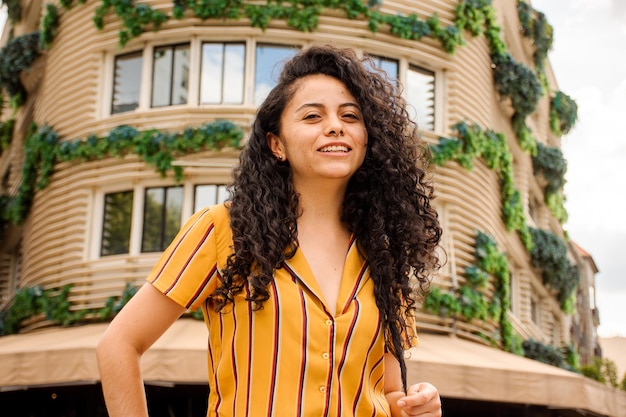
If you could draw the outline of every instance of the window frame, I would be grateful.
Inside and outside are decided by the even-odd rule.
[[[190,100],[190,89],[191,65],[192,41],[161,45],[154,45],[151,49],[150,68],[151,66],[150,81],[150,95],[149,106],[151,109],[177,106],[183,106],[189,104]],[[170,65],[170,71],[169,75],[170,81],[169,96],[168,100],[169,104],[155,105],[154,103],[155,81],[155,68],[156,62],[155,55],[158,49],[166,49],[167,47],[172,53],[172,61]],[[185,103],[172,103],[175,82],[174,78],[176,65],[176,53],[178,49],[185,46],[187,46],[188,50],[188,66],[189,64],[187,79],[187,95]]]

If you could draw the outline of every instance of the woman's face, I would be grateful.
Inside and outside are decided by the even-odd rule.
[[[335,78],[325,75],[318,74],[305,77],[299,83],[294,94],[281,115],[279,136],[268,132],[267,138],[268,143],[274,155],[280,159],[288,161],[292,170],[294,185],[302,184],[307,181],[330,180],[341,180],[347,182],[361,165],[365,157],[367,144],[367,134],[360,106],[342,82]]]

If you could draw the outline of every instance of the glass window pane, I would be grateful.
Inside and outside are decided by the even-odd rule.
[[[176,235],[181,225],[181,221],[183,194],[183,188],[179,186],[175,187],[155,188],[148,188],[145,194],[143,232],[142,237],[142,252],[150,252],[163,251],[171,242]]]
[[[406,97],[409,107],[409,113],[420,129],[434,131],[435,111],[435,76],[434,72],[411,66],[407,74]]]
[[[298,49],[295,47],[271,45],[260,45],[256,47],[255,72],[255,104],[260,105],[267,96],[272,88],[276,85],[278,77],[282,69],[284,62],[297,53]]]
[[[226,185],[208,184],[200,185],[195,186],[194,213],[206,207],[222,203],[229,197]]]
[[[132,214],[133,196],[133,191],[128,191],[124,192],[105,194],[103,227],[100,252],[101,256],[129,253],[130,235]]]
[[[112,114],[129,111],[133,110],[138,107],[140,93],[141,77],[142,57],[141,53],[136,53],[116,57],[115,62],[113,86],[113,93],[112,106],[111,110]]]
[[[189,66],[189,44],[182,45],[170,46],[155,48],[153,56],[152,100],[152,107],[166,106],[170,105],[187,103]]]
[[[371,56],[374,62],[374,64],[377,68],[381,69],[386,72],[390,80],[395,82],[398,78],[399,65],[397,60],[390,59],[382,57],[375,56]]]
[[[146,190],[145,194],[143,227],[142,242],[142,252],[150,252],[159,251],[161,245],[162,235],[163,213],[165,198],[165,188],[151,188]]]
[[[200,96],[202,104],[243,104],[244,79],[245,45],[241,44],[204,43],[202,51],[201,88]]]
[[[178,232],[181,226],[182,207],[183,197],[183,187],[168,187],[166,195],[166,204],[164,230],[164,237],[161,243],[160,250],[164,250],[172,241]]]
[[[225,47],[224,57],[225,55],[223,95],[223,103],[228,104],[243,104],[244,74],[245,49],[244,45],[238,44],[227,44]]]
[[[165,106],[170,105],[171,82],[172,84],[171,72],[173,61],[173,50],[169,47],[162,47],[160,48],[155,48],[153,58],[152,98],[152,107]]]
[[[189,45],[180,45],[175,48],[174,61],[172,93],[171,104],[175,105],[178,104],[187,104],[189,71]]]

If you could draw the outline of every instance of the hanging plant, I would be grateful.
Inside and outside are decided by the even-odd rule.
[[[510,98],[513,107],[515,111],[514,117],[521,119],[534,112],[537,104],[541,96],[541,85],[535,73],[528,67],[514,60],[510,54],[492,57],[495,66],[493,71],[494,75],[495,88],[501,96]]]
[[[552,47],[553,43],[553,28],[549,23],[544,13],[536,11],[529,4],[524,1],[519,0],[517,3],[518,16],[522,27],[522,32],[524,36],[532,40],[535,50],[533,57],[536,68],[538,72],[543,72],[547,56],[549,51]]]
[[[567,134],[574,126],[577,120],[578,107],[576,102],[569,96],[561,91],[557,91],[550,101],[550,124],[551,130],[555,135],[560,136]]]
[[[562,309],[566,310],[569,300],[580,281],[580,272],[577,265],[571,264],[567,256],[567,248],[563,240],[551,232],[545,230],[530,228],[535,245],[531,253],[531,262],[534,267],[538,268],[541,272],[544,285],[555,290]]]
[[[538,143],[537,150],[537,154],[532,158],[533,166],[533,171],[535,175],[540,175],[546,180],[546,184],[544,188],[544,193],[549,194],[559,192],[562,190],[565,183],[565,176],[567,169],[567,163],[560,148],[548,146]]]
[[[26,91],[19,78],[20,72],[31,67],[32,63],[40,56],[40,51],[39,47],[40,35],[39,31],[28,34],[17,36],[6,44],[0,51],[0,86],[4,88],[12,100],[17,100],[17,104],[22,104],[26,97]]]
[[[7,16],[10,23],[14,24],[18,23],[21,19],[22,12],[20,0],[2,0],[1,4],[6,6],[7,10]]]
[[[0,123],[0,155],[8,148],[12,141],[13,135],[13,129],[16,121],[12,118]]]
[[[49,49],[56,34],[58,28],[59,22],[59,17],[57,7],[51,3],[47,3],[45,7],[45,13],[41,23],[40,46],[41,49],[45,50]]]

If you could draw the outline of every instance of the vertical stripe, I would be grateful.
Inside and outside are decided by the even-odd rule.
[[[252,351],[254,347],[253,344],[253,311],[252,304],[248,302],[246,306],[247,307],[248,325],[247,362],[247,377],[246,400],[246,409],[245,416],[249,416],[251,408],[251,392],[252,364]],[[246,285],[246,298],[249,299],[251,295],[249,285]]]
[[[297,416],[299,417],[304,415],[303,402],[307,361],[307,352],[309,328],[308,323],[306,299],[302,290],[303,289],[297,289],[300,297],[300,301],[302,320],[301,343],[300,347],[301,353],[301,363],[299,375],[299,384],[297,406],[298,413]]]
[[[277,369],[279,361],[279,341],[281,336],[280,327],[280,306],[277,288],[275,281],[272,281],[269,286],[274,299],[275,310],[274,313],[274,333],[273,346],[272,369],[272,373],[270,382],[268,410],[267,416],[270,417],[273,415],[273,411],[275,400],[274,398],[276,389],[276,383]]]

